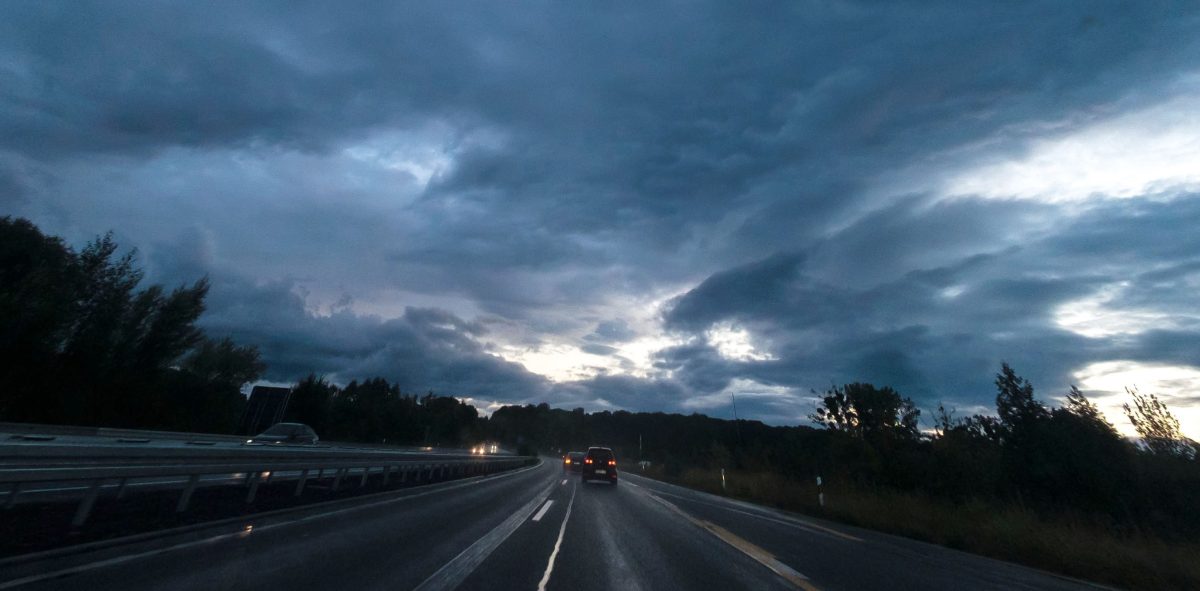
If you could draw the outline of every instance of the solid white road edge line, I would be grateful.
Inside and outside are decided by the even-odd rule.
[[[0,591],[42,581],[63,577],[104,567],[116,565],[192,547],[210,544],[237,538],[244,538],[257,532],[315,520],[399,502],[478,484],[505,477],[513,476],[540,467],[542,462],[535,465],[481,479],[381,501],[307,516],[287,521],[255,527],[249,526],[242,531],[228,533],[134,554],[120,556],[50,572],[33,575],[0,583]],[[253,514],[246,519],[253,519]]]
[[[442,567],[414,589],[414,591],[448,591],[456,588],[502,543],[547,499],[553,489],[551,485],[474,543]]]
[[[563,521],[553,550],[549,558],[547,566],[542,578],[539,583],[538,587],[538,591],[545,591],[547,585],[551,577],[555,561],[561,547],[565,532],[566,526],[572,511],[575,494],[579,488],[577,484],[573,489]]]
[[[532,517],[532,521],[536,522],[540,521],[549,509],[554,503],[554,500],[547,500],[540,510]]]

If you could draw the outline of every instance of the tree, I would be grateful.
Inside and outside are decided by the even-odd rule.
[[[287,421],[306,423],[323,436],[327,435],[328,425],[332,399],[338,391],[337,387],[331,384],[323,377],[319,377],[314,374],[310,374],[293,388],[290,400],[286,412]]]
[[[995,382],[998,389],[996,400],[997,412],[1004,428],[1011,433],[1028,428],[1038,421],[1049,418],[1049,411],[1042,403],[1034,398],[1033,386],[1029,381],[1017,375],[1007,363],[1002,363],[1001,372],[997,374]]]
[[[889,387],[878,388],[872,384],[862,383],[851,383],[841,387],[833,386],[821,399],[821,405],[810,418],[830,429],[846,432],[860,438],[871,439],[887,436],[915,439],[919,435],[918,424],[920,412],[910,399],[901,397],[899,393]]]
[[[162,285],[143,285],[143,273],[135,264],[136,250],[120,256],[111,232],[94,240],[77,253],[56,238],[45,236],[29,221],[4,217],[0,221],[0,417],[10,420],[58,423],[225,431],[243,403],[238,388],[264,371],[256,349],[234,345],[231,341],[209,342],[197,325],[209,289],[206,278],[168,291]]]
[[[257,379],[267,367],[261,362],[258,348],[251,346],[238,346],[229,337],[216,341],[205,339],[184,358],[180,368],[208,382],[239,387]]]
[[[1191,458],[1196,456],[1196,445],[1182,434],[1179,422],[1173,415],[1165,404],[1158,400],[1155,394],[1143,395],[1135,388],[1127,388],[1128,394],[1133,398],[1134,407],[1126,403],[1122,406],[1125,413],[1142,439],[1142,444],[1145,449],[1154,454],[1171,457]]]

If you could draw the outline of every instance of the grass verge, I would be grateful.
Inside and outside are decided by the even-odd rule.
[[[638,474],[695,489],[916,539],[1116,587],[1135,590],[1200,589],[1200,543],[1173,543],[1145,533],[1122,533],[1111,527],[1075,516],[1047,517],[1017,506],[979,501],[952,503],[917,494],[887,490],[865,491],[825,483],[825,508],[818,506],[816,485],[765,472],[727,472],[723,491],[719,472],[690,468],[677,475],[666,475],[660,467],[653,466]]]

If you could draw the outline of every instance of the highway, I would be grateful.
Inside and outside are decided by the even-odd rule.
[[[657,589],[952,590],[965,589],[1096,589],[1089,585],[1006,563],[930,545],[708,495],[624,473],[620,485],[580,484],[577,475],[564,475],[556,459],[529,468],[366,496],[116,543],[0,561],[0,588],[77,590],[210,589],[411,589],[646,590]]]

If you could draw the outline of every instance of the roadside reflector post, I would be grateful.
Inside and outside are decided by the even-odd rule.
[[[73,529],[81,527],[86,521],[90,513],[99,494],[102,482],[102,479],[97,479],[92,482],[86,495],[79,505],[71,524]]]
[[[176,507],[176,513],[181,513],[187,510],[191,498],[198,484],[199,476],[198,474],[189,475],[188,483],[181,495]]]
[[[817,489],[818,491],[818,499],[819,505],[822,509],[825,505],[825,501],[822,486],[822,478],[818,475],[816,478]]]
[[[722,491],[726,493],[726,481],[725,470],[723,467],[721,470],[721,477]]]
[[[308,477],[309,471],[308,469],[304,469],[301,473],[294,492],[294,497],[300,497],[303,491]]]

